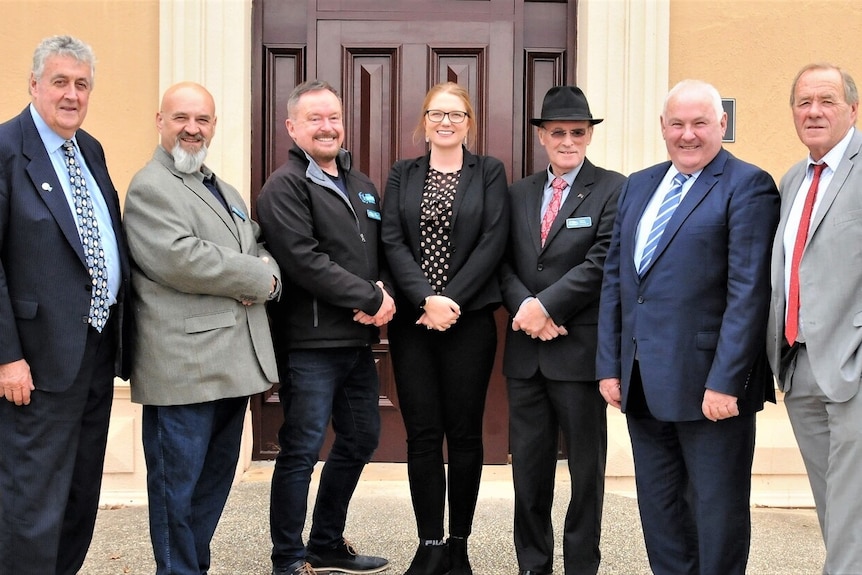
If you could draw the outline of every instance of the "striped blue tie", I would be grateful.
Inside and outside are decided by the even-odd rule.
[[[638,274],[642,275],[648,266],[653,256],[667,224],[681,201],[683,185],[689,176],[678,172],[673,179],[672,185],[663,200],[660,206],[655,220],[642,253],[638,269]]]

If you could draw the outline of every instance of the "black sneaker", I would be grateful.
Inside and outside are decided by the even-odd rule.
[[[272,575],[316,575],[315,571],[309,563],[304,560],[300,560],[286,567],[274,567],[272,571]]]
[[[351,574],[364,574],[377,573],[384,570],[388,567],[389,561],[384,558],[372,556],[359,555],[353,546],[344,538],[339,546],[330,549],[312,548],[307,548],[306,560],[317,573],[326,573],[335,572]]]

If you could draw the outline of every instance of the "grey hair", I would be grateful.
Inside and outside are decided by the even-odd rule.
[[[306,93],[324,90],[332,92],[338,99],[341,106],[343,107],[342,101],[337,91],[328,82],[321,80],[314,79],[308,80],[296,86],[291,93],[287,102],[287,106],[288,116],[292,118],[295,109],[301,97]]]
[[[53,56],[68,56],[90,66],[91,88],[94,83],[95,69],[95,57],[92,49],[89,45],[78,39],[67,35],[58,35],[43,39],[34,51],[32,71],[33,76],[36,80],[40,80],[45,68],[46,61]]]
[[[670,90],[665,98],[661,117],[666,118],[668,105],[669,101],[675,96],[684,91],[693,90],[699,90],[705,92],[709,97],[716,114],[716,120],[720,121],[724,112],[724,110],[719,92],[714,86],[704,81],[688,79],[679,82]]]
[[[841,76],[843,84],[845,101],[852,106],[859,101],[858,91],[855,82],[848,72],[837,66],[829,63],[822,62],[820,63],[812,63],[807,65],[800,70],[795,77],[791,86],[790,101],[792,107],[795,103],[795,91],[801,76],[807,72],[814,70],[836,70]]]

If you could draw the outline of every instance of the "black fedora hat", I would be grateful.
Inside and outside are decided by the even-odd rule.
[[[534,118],[529,121],[534,125],[539,126],[546,121],[589,121],[591,125],[599,124],[603,119],[593,118],[586,98],[582,90],[575,86],[559,86],[550,88],[544,98],[540,118]]]

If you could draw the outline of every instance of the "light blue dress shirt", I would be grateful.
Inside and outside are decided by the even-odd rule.
[[[104,252],[108,276],[108,305],[116,303],[121,283],[121,271],[118,245],[107,204],[95,179],[90,171],[74,137],[71,139],[75,144],[77,158],[89,192],[93,201],[95,216],[98,223],[101,243]],[[31,115],[62,187],[65,198],[74,217],[74,200],[62,145],[66,140],[50,128],[31,104],[30,109]]]

